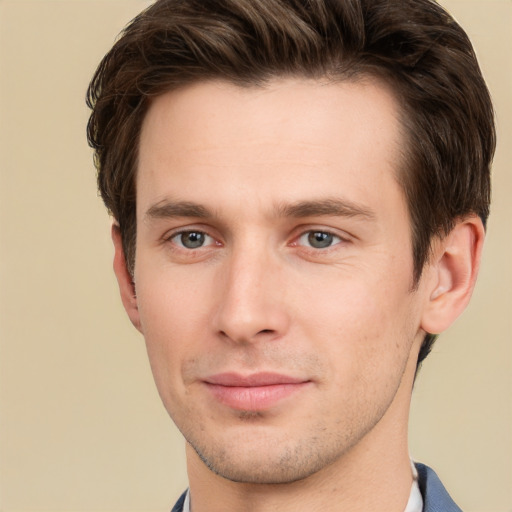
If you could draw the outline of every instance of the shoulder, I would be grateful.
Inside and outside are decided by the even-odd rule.
[[[414,463],[418,472],[418,481],[421,493],[423,497],[424,505],[424,512],[462,512],[449,495],[435,472],[427,466],[419,463]]]

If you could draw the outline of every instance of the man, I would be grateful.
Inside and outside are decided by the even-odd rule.
[[[438,5],[427,0],[217,0],[160,0],[135,18],[99,66],[89,90],[89,139],[96,152],[100,192],[113,217],[114,267],[125,308],[134,326],[144,335],[154,377],[164,405],[185,438],[190,487],[173,511],[289,510],[418,512],[458,510],[431,469],[410,463],[407,441],[408,410],[416,371],[438,334],[449,326],[467,305],[477,276],[489,203],[489,170],[494,148],[493,112],[489,96],[467,35]]]

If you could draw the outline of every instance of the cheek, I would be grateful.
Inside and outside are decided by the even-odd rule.
[[[142,329],[153,374],[161,395],[181,387],[181,366],[184,361],[194,356],[195,351],[203,344],[207,331],[209,314],[207,297],[208,293],[204,287],[198,294],[198,283],[191,283],[177,275],[168,276],[164,272],[152,273],[148,272],[136,277],[142,285],[137,287],[137,297]]]
[[[376,279],[374,275],[364,275],[325,280],[322,286],[309,289],[301,306],[302,328],[306,339],[315,340],[315,349],[329,357],[329,363],[335,378],[339,380],[344,380],[371,373],[376,378],[386,375],[392,367],[401,367],[405,362],[415,333],[413,305],[408,280],[390,279],[386,278]]]
[[[138,274],[136,268],[136,287],[139,310],[144,336],[154,339],[167,339],[169,343],[182,332],[194,331],[207,319],[209,311],[211,280],[196,271],[179,272],[167,264],[156,264],[146,263],[141,259]]]

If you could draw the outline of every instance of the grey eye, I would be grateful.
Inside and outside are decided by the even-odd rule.
[[[194,249],[204,246],[207,236],[205,233],[193,231],[178,233],[174,238],[176,243],[181,246],[188,249]]]
[[[340,237],[336,236],[331,233],[322,231],[310,231],[305,233],[300,237],[299,241],[301,245],[309,246],[316,249],[324,249],[329,247],[341,241]]]
[[[311,246],[315,248],[325,248],[331,246],[333,242],[333,235],[323,232],[310,232],[308,235],[308,241]]]

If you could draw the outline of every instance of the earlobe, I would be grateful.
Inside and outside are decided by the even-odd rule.
[[[121,232],[118,224],[114,220],[111,230],[111,234],[115,252],[113,266],[118,283],[122,302],[127,313],[133,325],[141,332],[141,327],[134,282],[127,266],[122,244]]]
[[[462,312],[468,304],[476,282],[484,239],[484,227],[479,217],[475,215],[459,221],[448,235],[436,244],[432,260],[429,264],[429,287],[427,291],[427,303],[422,316],[422,329],[428,333],[437,334],[448,328]]]

